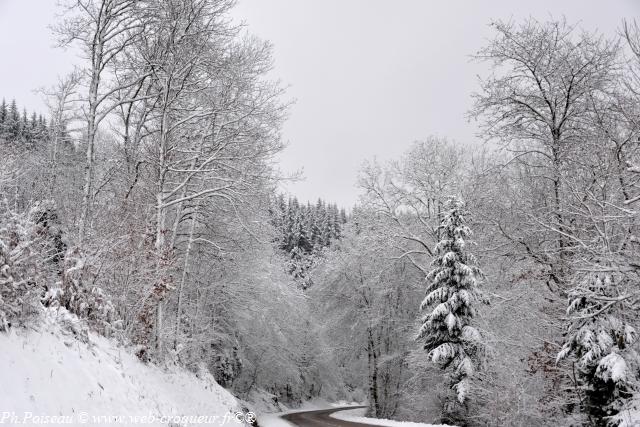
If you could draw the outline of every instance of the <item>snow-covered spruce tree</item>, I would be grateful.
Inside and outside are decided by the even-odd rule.
[[[617,289],[623,279],[610,276],[588,273],[569,294],[569,303],[567,313],[571,318],[566,340],[557,357],[558,362],[566,358],[575,364],[576,387],[583,411],[589,418],[591,423],[600,426],[610,425],[611,418],[620,411],[631,396],[633,389],[637,387],[638,379],[639,358],[633,346],[637,338],[637,332],[628,322],[628,317],[620,309],[627,299],[624,294],[618,294]]]
[[[427,294],[421,305],[421,310],[432,309],[424,318],[417,338],[424,340],[424,349],[429,351],[430,359],[448,372],[449,387],[455,392],[456,399],[445,399],[443,411],[443,421],[457,421],[450,418],[465,408],[470,387],[470,377],[478,366],[480,353],[482,347],[481,336],[477,329],[470,325],[475,313],[475,304],[483,300],[478,289],[478,281],[482,276],[475,257],[467,248],[471,231],[465,224],[465,207],[463,202],[456,198],[450,198],[445,205],[445,212],[439,228],[440,241],[435,247],[431,270],[425,279],[428,281]]]

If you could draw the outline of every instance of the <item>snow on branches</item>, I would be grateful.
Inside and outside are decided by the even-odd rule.
[[[588,273],[569,294],[569,304],[567,310],[570,320],[565,343],[557,356],[557,362],[567,358],[574,362],[578,370],[576,380],[584,385],[586,399],[582,399],[587,412],[599,419],[613,415],[621,409],[633,390],[637,385],[637,374],[640,360],[632,345],[637,342],[637,332],[629,323],[628,317],[623,315],[620,307],[626,299],[625,295],[617,295],[617,285],[624,279],[607,274],[603,275]]]
[[[40,301],[43,293],[58,272],[59,250],[64,247],[60,231],[57,227],[55,202],[48,200],[34,203],[28,210],[20,212],[10,209],[5,199],[0,208],[0,267],[0,331],[7,331],[12,324],[23,325],[36,316],[42,307]]]
[[[457,399],[460,403],[464,403],[469,394],[469,377],[473,375],[478,364],[479,351],[482,347],[481,335],[471,324],[471,320],[475,315],[474,303],[482,299],[478,289],[478,281],[483,275],[477,264],[475,256],[468,251],[468,239],[472,234],[464,219],[465,208],[463,202],[456,198],[450,198],[446,204],[446,211],[439,227],[440,239],[434,250],[435,257],[431,264],[432,268],[426,278],[428,283],[426,295],[421,305],[421,311],[432,307],[431,312],[423,317],[418,337],[425,340],[424,348],[429,351],[429,358],[444,369],[452,367],[451,386],[455,391]]]
[[[13,323],[23,323],[37,313],[38,300],[37,296],[39,280],[34,276],[43,260],[35,246],[37,241],[36,228],[34,222],[30,220],[29,215],[20,215],[6,209],[1,215],[2,225],[0,229],[0,331],[7,331]]]
[[[99,287],[90,284],[92,265],[78,247],[73,247],[67,251],[64,257],[64,269],[61,276],[61,281],[57,283],[57,286],[47,291],[43,300],[45,305],[53,307],[63,307],[80,318],[85,320],[91,328],[106,336],[110,336],[113,331],[113,327],[115,323],[115,308],[106,293]]]

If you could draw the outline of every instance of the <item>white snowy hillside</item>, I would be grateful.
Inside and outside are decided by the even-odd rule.
[[[36,330],[12,329],[10,333],[0,333],[0,385],[0,406],[3,412],[0,424],[26,425],[63,423],[67,425],[96,425],[100,424],[129,425],[138,424],[164,426],[195,425],[198,419],[219,425],[226,423],[235,424],[235,413],[240,408],[235,398],[215,382],[209,374],[196,375],[177,367],[161,368],[152,364],[144,364],[128,351],[106,338],[91,333],[87,344],[76,338],[53,318],[48,316],[47,322]]]

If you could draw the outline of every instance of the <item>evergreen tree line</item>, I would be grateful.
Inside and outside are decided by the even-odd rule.
[[[344,226],[347,222],[347,215],[345,209],[339,209],[337,205],[329,203],[319,198],[314,206],[309,202],[305,205],[300,203],[296,197],[285,198],[281,193],[272,203],[269,211],[272,224],[275,230],[275,236],[274,241],[278,249],[287,254],[286,271],[295,278],[304,290],[312,284],[308,273],[316,264],[317,256],[322,250],[331,246],[333,242],[341,238]]]
[[[332,242],[341,237],[343,228],[347,221],[347,215],[345,209],[339,209],[336,204],[330,204],[320,198],[314,206],[309,202],[305,205],[301,204],[296,197],[289,197],[287,201],[282,193],[277,198],[270,211],[272,223],[276,230],[277,235],[275,239],[279,249],[291,254],[298,252],[302,254],[314,254],[331,245]]]
[[[21,112],[14,98],[9,105],[4,98],[0,106],[0,139],[8,142],[15,143],[21,142],[32,143],[41,140],[47,136],[48,129],[44,115],[33,112],[29,115],[24,107]]]

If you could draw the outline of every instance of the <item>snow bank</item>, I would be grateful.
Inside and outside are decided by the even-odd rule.
[[[84,343],[67,334],[53,322],[36,331],[13,330],[10,334],[0,334],[0,424],[17,425],[30,425],[46,423],[53,424],[62,422],[68,425],[141,425],[164,426],[211,425],[241,425],[234,416],[239,406],[235,398],[220,386],[207,373],[197,376],[178,367],[162,368],[141,363],[134,355],[105,338],[90,334],[90,343]]]
[[[262,414],[258,416],[258,422],[261,427],[295,427],[293,424],[281,418],[282,414],[278,414],[272,413],[274,414]]]
[[[388,420],[382,419],[368,418],[363,416],[366,411],[366,408],[355,409],[335,412],[330,417],[342,420],[366,424],[391,427],[452,427],[454,426],[426,424],[420,423]]]

